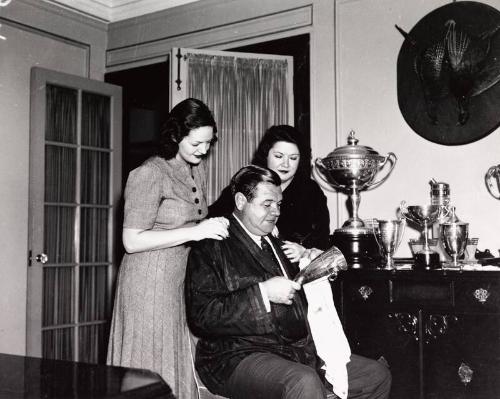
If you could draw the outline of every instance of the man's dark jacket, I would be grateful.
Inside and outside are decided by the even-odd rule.
[[[317,369],[320,365],[307,322],[307,305],[301,290],[297,293],[292,305],[271,304],[271,312],[267,312],[258,283],[282,274],[279,268],[246,233],[237,220],[230,216],[229,238],[222,240],[204,240],[193,245],[189,256],[185,284],[186,307],[188,323],[193,334],[200,338],[197,345],[195,364],[198,373],[207,388],[214,393],[225,395],[225,383],[241,360],[250,354],[257,352],[268,352],[275,353],[287,359],[305,364]],[[298,271],[297,267],[289,262],[280,247],[279,241],[269,235],[289,278],[293,278]]]

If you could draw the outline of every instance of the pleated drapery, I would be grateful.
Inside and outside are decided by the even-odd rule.
[[[188,96],[200,99],[206,103],[213,112],[217,123],[219,141],[211,150],[208,160],[209,167],[207,200],[209,204],[215,200],[237,170],[243,166],[249,164],[259,142],[267,128],[273,125],[288,123],[288,92],[287,79],[289,65],[286,60],[279,60],[255,58],[241,58],[233,56],[223,56],[187,53],[186,58],[188,75],[187,84]]]

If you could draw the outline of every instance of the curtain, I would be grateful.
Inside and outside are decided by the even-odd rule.
[[[208,159],[208,187],[207,200],[209,204],[216,200],[222,190],[229,182],[233,174],[243,166],[250,163],[254,152],[266,129],[272,125],[288,123],[288,89],[287,84],[288,64],[286,60],[278,60],[186,53],[188,79],[187,88],[188,96],[203,100],[214,113],[218,131],[218,141],[211,150]]]

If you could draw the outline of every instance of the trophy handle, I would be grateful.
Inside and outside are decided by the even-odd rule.
[[[406,221],[406,214],[408,213],[407,208],[407,204],[405,200],[401,201],[399,211],[401,217],[405,218]]]
[[[379,230],[379,224],[378,219],[374,218],[373,221],[373,226],[371,227],[372,233],[379,248],[381,247],[381,242],[380,244],[379,240],[377,236],[378,234],[377,230]]]
[[[377,187],[383,183],[390,175],[396,163],[397,159],[397,158],[395,154],[391,152],[389,152],[387,156],[384,160],[380,165],[380,168],[383,168],[388,161],[391,165],[389,170],[385,176],[381,179],[369,185],[365,190],[367,191]]]
[[[485,180],[486,186],[489,192],[494,198],[499,199],[500,199],[500,165],[496,165],[489,168],[485,176]],[[496,178],[497,182],[498,190],[499,194],[498,196],[493,192],[494,188],[493,179]]]
[[[401,224],[400,225],[402,230],[400,234],[399,239],[396,246],[396,249],[399,248],[400,245],[402,241],[404,234],[406,226],[406,219],[405,217],[401,217],[399,220]],[[404,201],[403,202],[404,204]]]
[[[321,158],[316,158],[314,164],[313,172],[328,186],[330,186],[338,190],[344,190],[348,187],[335,181],[331,175],[330,173],[329,176],[331,180],[326,179],[324,175],[323,171],[327,171],[327,169],[324,165]]]
[[[413,223],[418,224],[416,225],[420,226],[420,223],[412,218],[408,211],[408,206],[405,200],[404,200],[400,202],[399,213],[399,217],[400,219],[404,219],[405,223],[405,228],[408,220]]]

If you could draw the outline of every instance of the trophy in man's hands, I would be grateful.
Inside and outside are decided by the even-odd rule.
[[[430,249],[428,238],[428,229],[436,222],[439,217],[441,208],[439,205],[412,205],[410,206],[406,205],[405,201],[402,201],[400,208],[401,214],[406,218],[419,226],[423,230],[424,244],[423,248],[414,255],[415,269],[435,269],[440,267],[440,262],[438,253]]]
[[[375,220],[375,224],[373,228],[373,232],[377,243],[385,259],[385,264],[384,269],[389,270],[395,269],[393,256],[401,242],[405,228],[406,222],[404,218],[397,220]]]
[[[337,247],[333,246],[322,253],[314,259],[295,276],[294,280],[302,285],[326,276],[331,279],[335,277],[340,270],[347,270],[347,263],[345,257]]]

